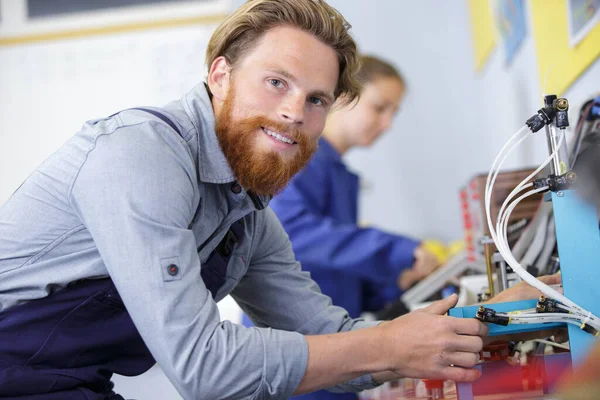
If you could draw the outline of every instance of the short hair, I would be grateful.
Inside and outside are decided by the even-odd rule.
[[[361,85],[356,77],[359,65],[356,43],[349,32],[351,26],[338,11],[322,0],[249,0],[224,20],[214,32],[209,42],[206,52],[206,62],[209,68],[217,57],[223,56],[231,66],[235,67],[238,62],[256,43],[263,34],[272,28],[282,25],[293,26],[313,34],[317,38],[335,50],[339,63],[339,73],[337,85],[334,94],[336,98],[342,94],[349,103],[359,96]]]
[[[357,77],[362,85],[373,81],[378,78],[395,78],[406,88],[406,81],[398,69],[390,63],[374,56],[368,55],[360,55],[360,67],[357,73]]]

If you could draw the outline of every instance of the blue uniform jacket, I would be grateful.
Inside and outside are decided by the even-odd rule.
[[[399,297],[401,293],[395,282],[401,270],[412,266],[414,249],[419,245],[418,241],[370,228],[358,228],[357,223],[357,208],[359,181],[358,176],[348,170],[339,153],[325,139],[321,139],[318,150],[309,165],[294,177],[286,189],[271,201],[271,206],[281,221],[292,242],[293,249],[304,270],[309,271],[324,293],[332,298],[333,303],[346,309],[352,317],[358,317],[361,312],[381,309],[386,303]],[[354,393],[335,393],[320,391],[297,398],[314,400],[337,399],[357,399]]]

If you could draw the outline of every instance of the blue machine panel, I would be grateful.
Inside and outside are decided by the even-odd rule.
[[[508,326],[504,326],[495,324],[488,324],[489,330],[489,336],[494,336],[521,333],[559,328],[560,327],[564,327],[565,324],[561,323],[542,323],[538,324],[530,324],[526,325],[516,324],[509,324]],[[535,308],[537,303],[537,299],[529,300],[501,303],[485,305],[487,307],[499,312],[508,312]],[[479,307],[480,306],[468,306],[466,307],[459,307],[451,309],[448,311],[449,316],[464,318],[474,318]]]
[[[597,296],[600,288],[600,232],[598,224],[598,216],[595,208],[579,199],[573,190],[568,190],[552,194],[552,199],[559,255],[561,267],[564,294],[568,298],[596,315],[600,317],[600,302]],[[592,335],[579,329],[575,326],[569,325],[569,334],[572,360],[575,367],[587,355],[596,338]]]

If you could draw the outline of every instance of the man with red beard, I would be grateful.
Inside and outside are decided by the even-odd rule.
[[[123,399],[112,390],[111,374],[139,375],[157,362],[185,399],[278,399],[323,388],[353,392],[402,376],[470,381],[478,377],[475,364],[487,329],[480,321],[449,318],[443,315],[456,301],[456,296],[382,325],[351,318],[325,296],[295,260],[289,240],[267,203],[310,158],[322,131],[329,108],[339,96],[354,100],[360,91],[354,76],[357,66],[356,47],[343,17],[322,0],[251,0],[224,21],[215,32],[207,49],[208,78],[182,98],[159,109],[129,109],[107,118],[88,121],[79,133],[45,161],[0,209],[0,397],[18,399]],[[247,328],[220,320],[216,303],[230,293],[259,327]]]

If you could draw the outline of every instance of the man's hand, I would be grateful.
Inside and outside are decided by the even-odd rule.
[[[511,287],[499,293],[491,299],[481,304],[491,304],[533,299],[539,298],[542,294],[539,290],[522,281]],[[498,340],[525,341],[549,337],[550,336],[556,336],[556,342],[566,341],[567,333],[566,327],[559,329],[538,331],[506,335],[501,335],[488,338],[485,343]],[[561,273],[552,275],[538,277],[537,279],[548,285],[561,284]],[[561,288],[558,292],[563,293]]]
[[[483,346],[482,337],[487,335],[488,329],[486,325],[474,319],[462,319],[444,316],[448,310],[456,305],[458,297],[454,295],[446,299],[433,303],[428,307],[411,313],[380,325],[383,353],[388,359],[390,371],[404,377],[437,379],[461,381],[472,381],[477,379],[480,375],[479,371],[473,368],[479,362],[479,353]],[[375,376],[375,379],[386,379],[394,375],[382,373]]]
[[[483,304],[491,304],[503,302],[509,302],[539,298],[542,294],[539,290],[522,281],[511,287],[499,293],[491,299]],[[560,273],[552,275],[538,277],[537,279],[548,285],[561,284],[561,277]],[[558,291],[562,293],[562,290]]]
[[[414,254],[415,262],[411,269],[405,270],[399,275],[397,282],[398,287],[403,290],[409,289],[412,285],[426,277],[434,271],[440,266],[439,258],[434,254],[422,246],[420,246],[414,250]]]

